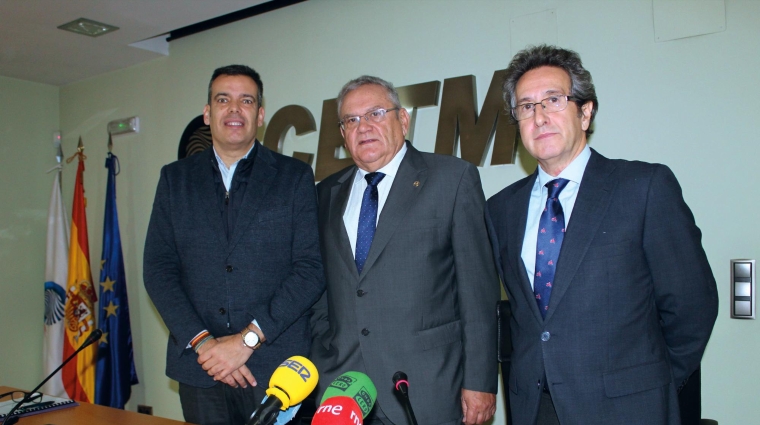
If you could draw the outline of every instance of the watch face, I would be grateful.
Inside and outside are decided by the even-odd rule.
[[[259,338],[257,334],[250,330],[245,334],[244,339],[245,344],[250,347],[254,347],[259,342]]]

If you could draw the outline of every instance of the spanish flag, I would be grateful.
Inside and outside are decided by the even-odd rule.
[[[83,181],[84,163],[84,156],[80,138],[77,156],[79,160],[76,178],[73,201],[66,302],[65,307],[65,334],[63,352],[63,359],[69,358],[96,327],[94,305],[97,300],[97,296],[93,286],[89,258],[89,250]],[[97,346],[94,344],[80,352],[75,359],[68,363],[62,370],[62,380],[68,396],[75,400],[93,403],[95,392],[95,359]]]

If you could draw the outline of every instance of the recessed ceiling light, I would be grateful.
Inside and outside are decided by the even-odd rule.
[[[83,18],[78,19],[57,27],[59,29],[60,29],[92,37],[97,37],[110,32],[118,30],[120,28]]]

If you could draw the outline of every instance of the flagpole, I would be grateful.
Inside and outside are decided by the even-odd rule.
[[[57,165],[47,171],[47,174],[56,169],[49,207],[44,290],[44,304],[45,310],[43,326],[43,376],[48,376],[57,368],[63,358],[64,341],[65,337],[64,314],[66,295],[66,285],[68,273],[69,226],[65,216],[65,207],[63,202],[61,184],[63,153],[59,138],[55,145]],[[45,394],[61,397],[67,396],[60,373],[56,373],[45,385],[42,390]]]
[[[108,152],[105,165],[108,171],[104,219],[99,295],[100,303],[98,323],[104,335],[98,345],[98,355],[96,373],[96,392],[95,403],[103,405],[123,409],[131,394],[131,386],[139,383],[135,370],[124,262],[118,220],[116,200],[116,176],[120,170],[118,157],[111,152],[113,145],[111,135],[109,131]]]
[[[78,157],[78,164],[74,192],[71,226],[71,238],[69,248],[69,263],[65,310],[65,321],[64,356],[70,355],[96,328],[95,305],[97,294],[93,286],[90,266],[89,247],[83,177],[85,156],[84,147],[80,136],[76,153],[67,159],[67,163]],[[77,354],[76,362],[68,363],[62,370],[62,379],[69,397],[76,400],[93,403],[95,393],[95,366],[96,346],[90,346]]]

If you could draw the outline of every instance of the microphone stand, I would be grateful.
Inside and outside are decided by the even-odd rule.
[[[29,392],[9,411],[2,424],[5,425],[14,425],[19,419],[20,411],[18,412],[20,406],[29,401],[29,398],[36,392],[71,360],[85,348],[101,338],[103,332],[99,329],[95,329],[80,347],[72,354],[54,371],[49,375],[38,385],[31,391]]]
[[[395,383],[395,388],[401,395],[406,412],[409,418],[412,425],[418,425],[416,418],[414,414],[410,400],[408,394],[408,384],[407,375],[403,372],[399,371],[394,374],[393,379],[394,385]]]
[[[275,424],[279,415],[282,402],[274,396],[271,396],[252,414],[246,425],[270,425]],[[270,400],[276,400],[271,402]]]

